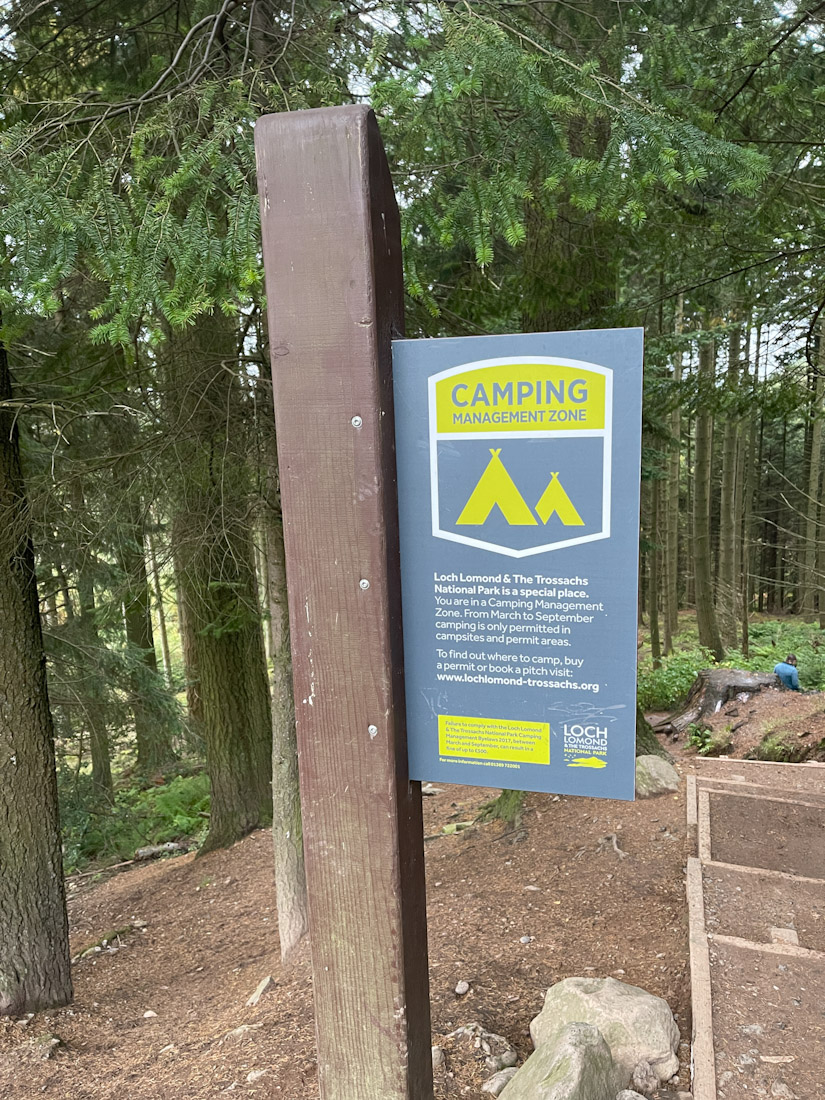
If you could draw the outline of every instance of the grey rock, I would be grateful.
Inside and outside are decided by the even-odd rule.
[[[465,980],[460,980],[457,984],[455,988],[456,995],[461,996],[465,995],[469,992],[470,988],[470,984]]]
[[[619,1087],[617,1071],[606,1042],[597,1028],[587,1023],[572,1022],[557,1031],[538,1047],[523,1066],[515,1074],[501,1095],[503,1100],[614,1100]]]
[[[445,1055],[443,1049],[439,1046],[432,1046],[432,1064],[434,1070],[444,1066],[445,1062]]]
[[[548,989],[541,1013],[531,1022],[530,1031],[535,1047],[539,1049],[567,1025],[574,1022],[584,1022],[598,1029],[604,1037],[619,1071],[616,1090],[630,1086],[633,1072],[640,1062],[647,1061],[661,1084],[678,1072],[679,1062],[676,1054],[680,1038],[679,1031],[667,1002],[643,990],[612,978],[585,978],[571,977],[560,982]]]
[[[506,1068],[499,1071],[481,1085],[481,1091],[492,1095],[498,1097],[517,1072],[515,1068]]]
[[[644,755],[636,758],[636,796],[641,799],[678,791],[680,783],[680,778],[675,768],[667,761],[657,755]]]
[[[630,1082],[631,1086],[636,1092],[648,1097],[652,1096],[661,1083],[658,1076],[647,1061],[645,1060],[639,1062],[633,1071]]]
[[[645,1100],[645,1097],[637,1092],[627,1089],[628,1090],[623,1090],[617,1095],[616,1100]]]

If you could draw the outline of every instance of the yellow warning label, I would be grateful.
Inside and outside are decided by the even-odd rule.
[[[582,368],[549,363],[522,363],[479,367],[452,375],[436,382],[437,433],[475,433],[493,430],[499,432],[573,430],[603,430],[605,425],[606,383],[604,375]]]
[[[463,716],[438,715],[439,751],[442,756],[449,756],[510,762],[550,764],[550,725],[545,723]]]

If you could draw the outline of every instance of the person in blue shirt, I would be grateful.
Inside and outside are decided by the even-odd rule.
[[[793,654],[789,654],[784,662],[780,662],[775,666],[773,671],[779,678],[784,687],[796,691],[800,691],[797,667],[797,657]]]

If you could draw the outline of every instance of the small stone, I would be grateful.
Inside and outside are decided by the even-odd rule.
[[[259,983],[255,990],[246,1003],[246,1007],[253,1007],[257,1005],[264,994],[270,992],[275,988],[276,984],[272,976],[267,976]]]
[[[795,1093],[782,1081],[775,1081],[772,1085],[770,1095],[777,1100],[798,1100]]]
[[[799,945],[799,940],[798,933],[793,928],[779,927],[770,927],[770,938],[773,943],[797,946]]]
[[[38,1057],[44,1061],[53,1058],[59,1049],[65,1045],[58,1035],[47,1033],[37,1039],[34,1045]]]
[[[616,1100],[645,1100],[645,1097],[633,1090],[627,1089],[628,1090],[623,1090],[617,1095]]]
[[[443,1050],[440,1046],[432,1046],[432,1064],[434,1070],[443,1067],[445,1064],[445,1054]]]
[[[527,935],[521,937],[519,942],[525,945],[534,941],[534,937]]]
[[[652,1096],[654,1092],[658,1089],[660,1083],[659,1078],[652,1068],[649,1062],[642,1060],[635,1067],[632,1073],[631,1080],[631,1087],[644,1096]]]
[[[481,1091],[489,1094],[493,1096],[499,1096],[506,1086],[518,1071],[513,1068],[507,1068],[498,1072],[482,1084]]]
[[[156,1018],[158,1014],[152,1010],[148,1010],[144,1012],[143,1017],[145,1019]]]
[[[248,1083],[254,1083],[267,1074],[268,1070],[265,1069],[251,1070],[246,1079]]]
[[[470,984],[465,980],[460,980],[457,984],[455,988],[455,994],[459,996],[463,996],[467,994],[470,990]]]
[[[235,1041],[241,1039],[253,1030],[263,1027],[263,1023],[255,1024],[244,1024],[237,1027],[226,1033],[221,1041]]]
[[[509,1049],[500,1056],[500,1060],[504,1068],[510,1068],[516,1065],[518,1061],[518,1055],[515,1050]]]

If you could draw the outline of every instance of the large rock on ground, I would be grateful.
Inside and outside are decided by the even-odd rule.
[[[667,1002],[641,989],[610,978],[605,979],[571,977],[560,982],[548,989],[542,1011],[530,1024],[531,1037],[537,1049],[550,1042],[571,1022],[585,1022],[598,1029],[604,1037],[619,1071],[616,1091],[629,1086],[634,1069],[642,1061],[648,1062],[663,1084],[678,1071],[679,1063],[676,1053],[680,1038],[679,1031]]]
[[[618,1089],[616,1068],[605,1040],[597,1028],[583,1022],[571,1022],[560,1028],[532,1054],[500,1094],[500,1100],[614,1100]]]
[[[653,755],[643,755],[636,758],[635,786],[637,798],[645,798],[667,793],[678,791],[680,782],[680,778],[675,768],[668,762],[661,757]]]

